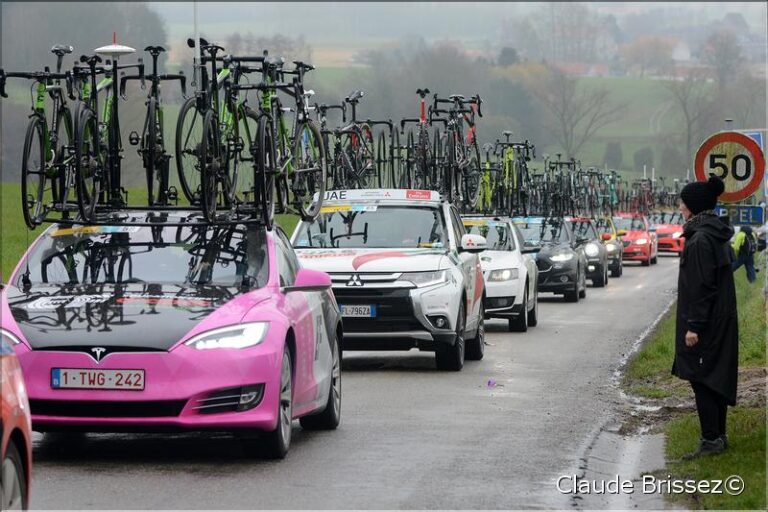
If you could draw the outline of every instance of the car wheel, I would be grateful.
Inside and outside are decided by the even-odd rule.
[[[476,334],[474,338],[466,342],[466,352],[465,356],[467,360],[482,360],[484,356],[485,337],[484,318],[484,308],[481,304],[479,322]]]
[[[21,456],[14,442],[10,441],[7,447],[5,456],[0,467],[0,510],[24,510],[27,508],[26,497],[26,492],[27,484]]]
[[[283,358],[281,368],[280,387],[278,407],[277,411],[278,415],[278,422],[275,430],[266,434],[262,443],[265,456],[275,459],[281,459],[285,457],[289,449],[291,440],[292,418],[292,373],[290,356],[286,348],[283,354]]]
[[[523,310],[514,318],[510,318],[508,321],[508,327],[509,331],[516,332],[526,332],[528,329],[528,316],[527,312],[528,294],[527,287],[523,297]]]
[[[438,370],[447,371],[459,371],[463,368],[465,356],[465,346],[464,333],[466,320],[465,315],[464,300],[462,297],[457,317],[456,338],[453,345],[439,345],[436,350],[435,357]]]
[[[618,267],[615,269],[611,271],[611,277],[616,278],[618,278],[622,276],[623,272],[623,264],[620,262]]]
[[[529,327],[535,327],[538,323],[538,294],[535,290],[534,295],[534,304],[532,309],[527,313],[529,319],[527,319]]]
[[[600,275],[593,280],[593,285],[598,288],[606,286],[608,280],[607,271],[604,267],[600,273]]]
[[[332,359],[331,380],[328,400],[324,409],[319,413],[303,417],[299,420],[302,427],[307,430],[333,430],[337,428],[340,422],[341,412],[341,357],[339,343],[336,337],[332,344]]]
[[[642,266],[646,267],[650,266],[651,262],[651,259],[649,255],[649,258],[645,260],[644,259],[641,263]]]
[[[655,264],[654,265],[658,263],[658,256],[656,256],[651,259],[651,264]]]
[[[587,291],[586,278],[586,274],[583,273],[581,277],[582,288],[579,292],[578,295],[579,299],[586,298]]]

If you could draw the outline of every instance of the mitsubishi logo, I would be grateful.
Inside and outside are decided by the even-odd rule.
[[[95,347],[90,349],[93,354],[94,359],[98,362],[100,362],[102,356],[106,351],[107,349],[103,347]]]
[[[347,282],[347,286],[363,286],[363,284],[360,278],[359,274],[352,274],[351,279]]]

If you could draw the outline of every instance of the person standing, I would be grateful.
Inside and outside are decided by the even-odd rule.
[[[751,283],[756,282],[756,272],[754,256],[757,251],[758,242],[750,226],[744,226],[736,235],[732,244],[733,249],[737,259],[732,263],[732,268],[734,272],[743,265],[747,275],[747,280]]]
[[[713,176],[709,181],[689,183],[681,191],[680,210],[686,220],[683,229],[685,244],[681,257],[678,285],[675,356],[672,369],[674,375],[691,383],[701,428],[701,436],[697,450],[683,458],[689,459],[703,455],[719,453],[727,448],[726,421],[727,407],[736,404],[738,361],[738,320],[730,241],[734,230],[722,222],[714,212],[718,197],[724,190],[724,182]]]

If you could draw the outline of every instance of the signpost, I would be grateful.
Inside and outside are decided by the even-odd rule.
[[[753,195],[761,186],[765,172],[765,158],[762,150],[754,139],[742,133],[736,132],[720,132],[708,138],[701,146],[695,155],[694,168],[695,175],[698,181],[706,181],[710,175],[714,175],[722,179],[725,184],[725,191],[720,197],[721,203],[733,203],[742,201]]]
[[[727,215],[730,219],[732,225],[742,226],[747,225],[762,225],[764,221],[764,208],[760,206],[732,205],[719,205],[715,210],[718,216],[722,216]]]

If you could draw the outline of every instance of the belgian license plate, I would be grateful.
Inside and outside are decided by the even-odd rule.
[[[51,372],[51,388],[56,389],[95,389],[118,390],[143,390],[145,385],[145,371],[141,369],[84,369],[62,368],[53,368]]]
[[[376,305],[340,305],[341,313],[343,317],[363,317],[372,318],[376,316]]]

